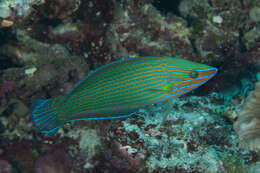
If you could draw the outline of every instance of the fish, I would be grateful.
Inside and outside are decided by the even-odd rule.
[[[90,120],[107,119],[126,118],[136,114],[139,108],[152,104],[175,98],[191,91],[205,83],[217,74],[218,69],[214,67],[194,62],[184,59],[169,57],[150,56],[146,57],[134,57],[116,61],[109,63],[98,68],[89,74],[75,85],[75,87],[67,94],[53,98],[36,101],[32,109],[31,114],[33,123],[41,132],[49,135],[53,135],[66,123],[82,120]]]

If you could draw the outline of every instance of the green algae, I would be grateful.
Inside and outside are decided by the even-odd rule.
[[[55,59],[53,62],[56,68],[59,69],[63,67],[64,67],[64,66],[66,63],[66,59]]]
[[[196,23],[192,26],[190,33],[191,32],[193,34],[197,34],[201,32],[202,30],[203,32],[204,26],[203,27],[202,23],[198,22]]]
[[[225,168],[226,172],[231,173],[247,173],[251,172],[248,170],[250,170],[249,166],[245,164],[244,160],[243,160],[236,156],[234,156],[230,154],[222,154],[220,157],[221,161],[222,159],[223,167]]]

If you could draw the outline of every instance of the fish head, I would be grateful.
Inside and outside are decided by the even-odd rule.
[[[173,86],[169,93],[169,94],[173,96],[176,95],[181,95],[190,91],[200,86],[205,83],[209,80],[216,75],[217,71],[218,71],[217,68],[203,64],[198,63],[190,61],[183,59],[169,58],[165,64],[165,68],[168,74],[169,74],[170,82]]]

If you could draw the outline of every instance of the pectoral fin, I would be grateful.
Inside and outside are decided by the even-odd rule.
[[[161,92],[166,94],[170,92],[173,88],[174,86],[171,84],[166,84],[162,89],[158,89],[154,88],[155,89],[152,88],[147,90],[151,91],[156,92]]]

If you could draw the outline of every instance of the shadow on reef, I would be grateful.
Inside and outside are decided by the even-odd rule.
[[[34,172],[46,172],[65,173],[73,171],[77,173],[108,172],[174,172],[179,173],[202,172],[259,173],[259,152],[239,148],[240,141],[231,125],[238,119],[238,124],[242,118],[238,116],[249,92],[254,88],[256,80],[260,80],[260,31],[259,19],[260,13],[259,0],[176,0],[29,0],[0,0],[0,98],[1,102],[0,113],[0,172],[13,169],[15,173]],[[104,64],[130,57],[155,55],[181,58],[217,67],[219,71],[216,77],[203,86],[189,94],[175,99],[170,102],[151,105],[139,110],[138,116],[117,120],[89,121],[67,124],[53,137],[44,136],[33,127],[30,115],[30,105],[37,99],[54,97],[69,93],[75,84],[92,71]],[[249,132],[240,131],[244,121],[236,129],[240,137]],[[166,114],[166,121],[161,123]]]
[[[173,14],[177,16],[180,16],[180,13],[178,7],[179,9],[179,5],[181,1],[181,0],[154,0],[152,3],[153,6],[162,13],[165,14],[169,13]]]

